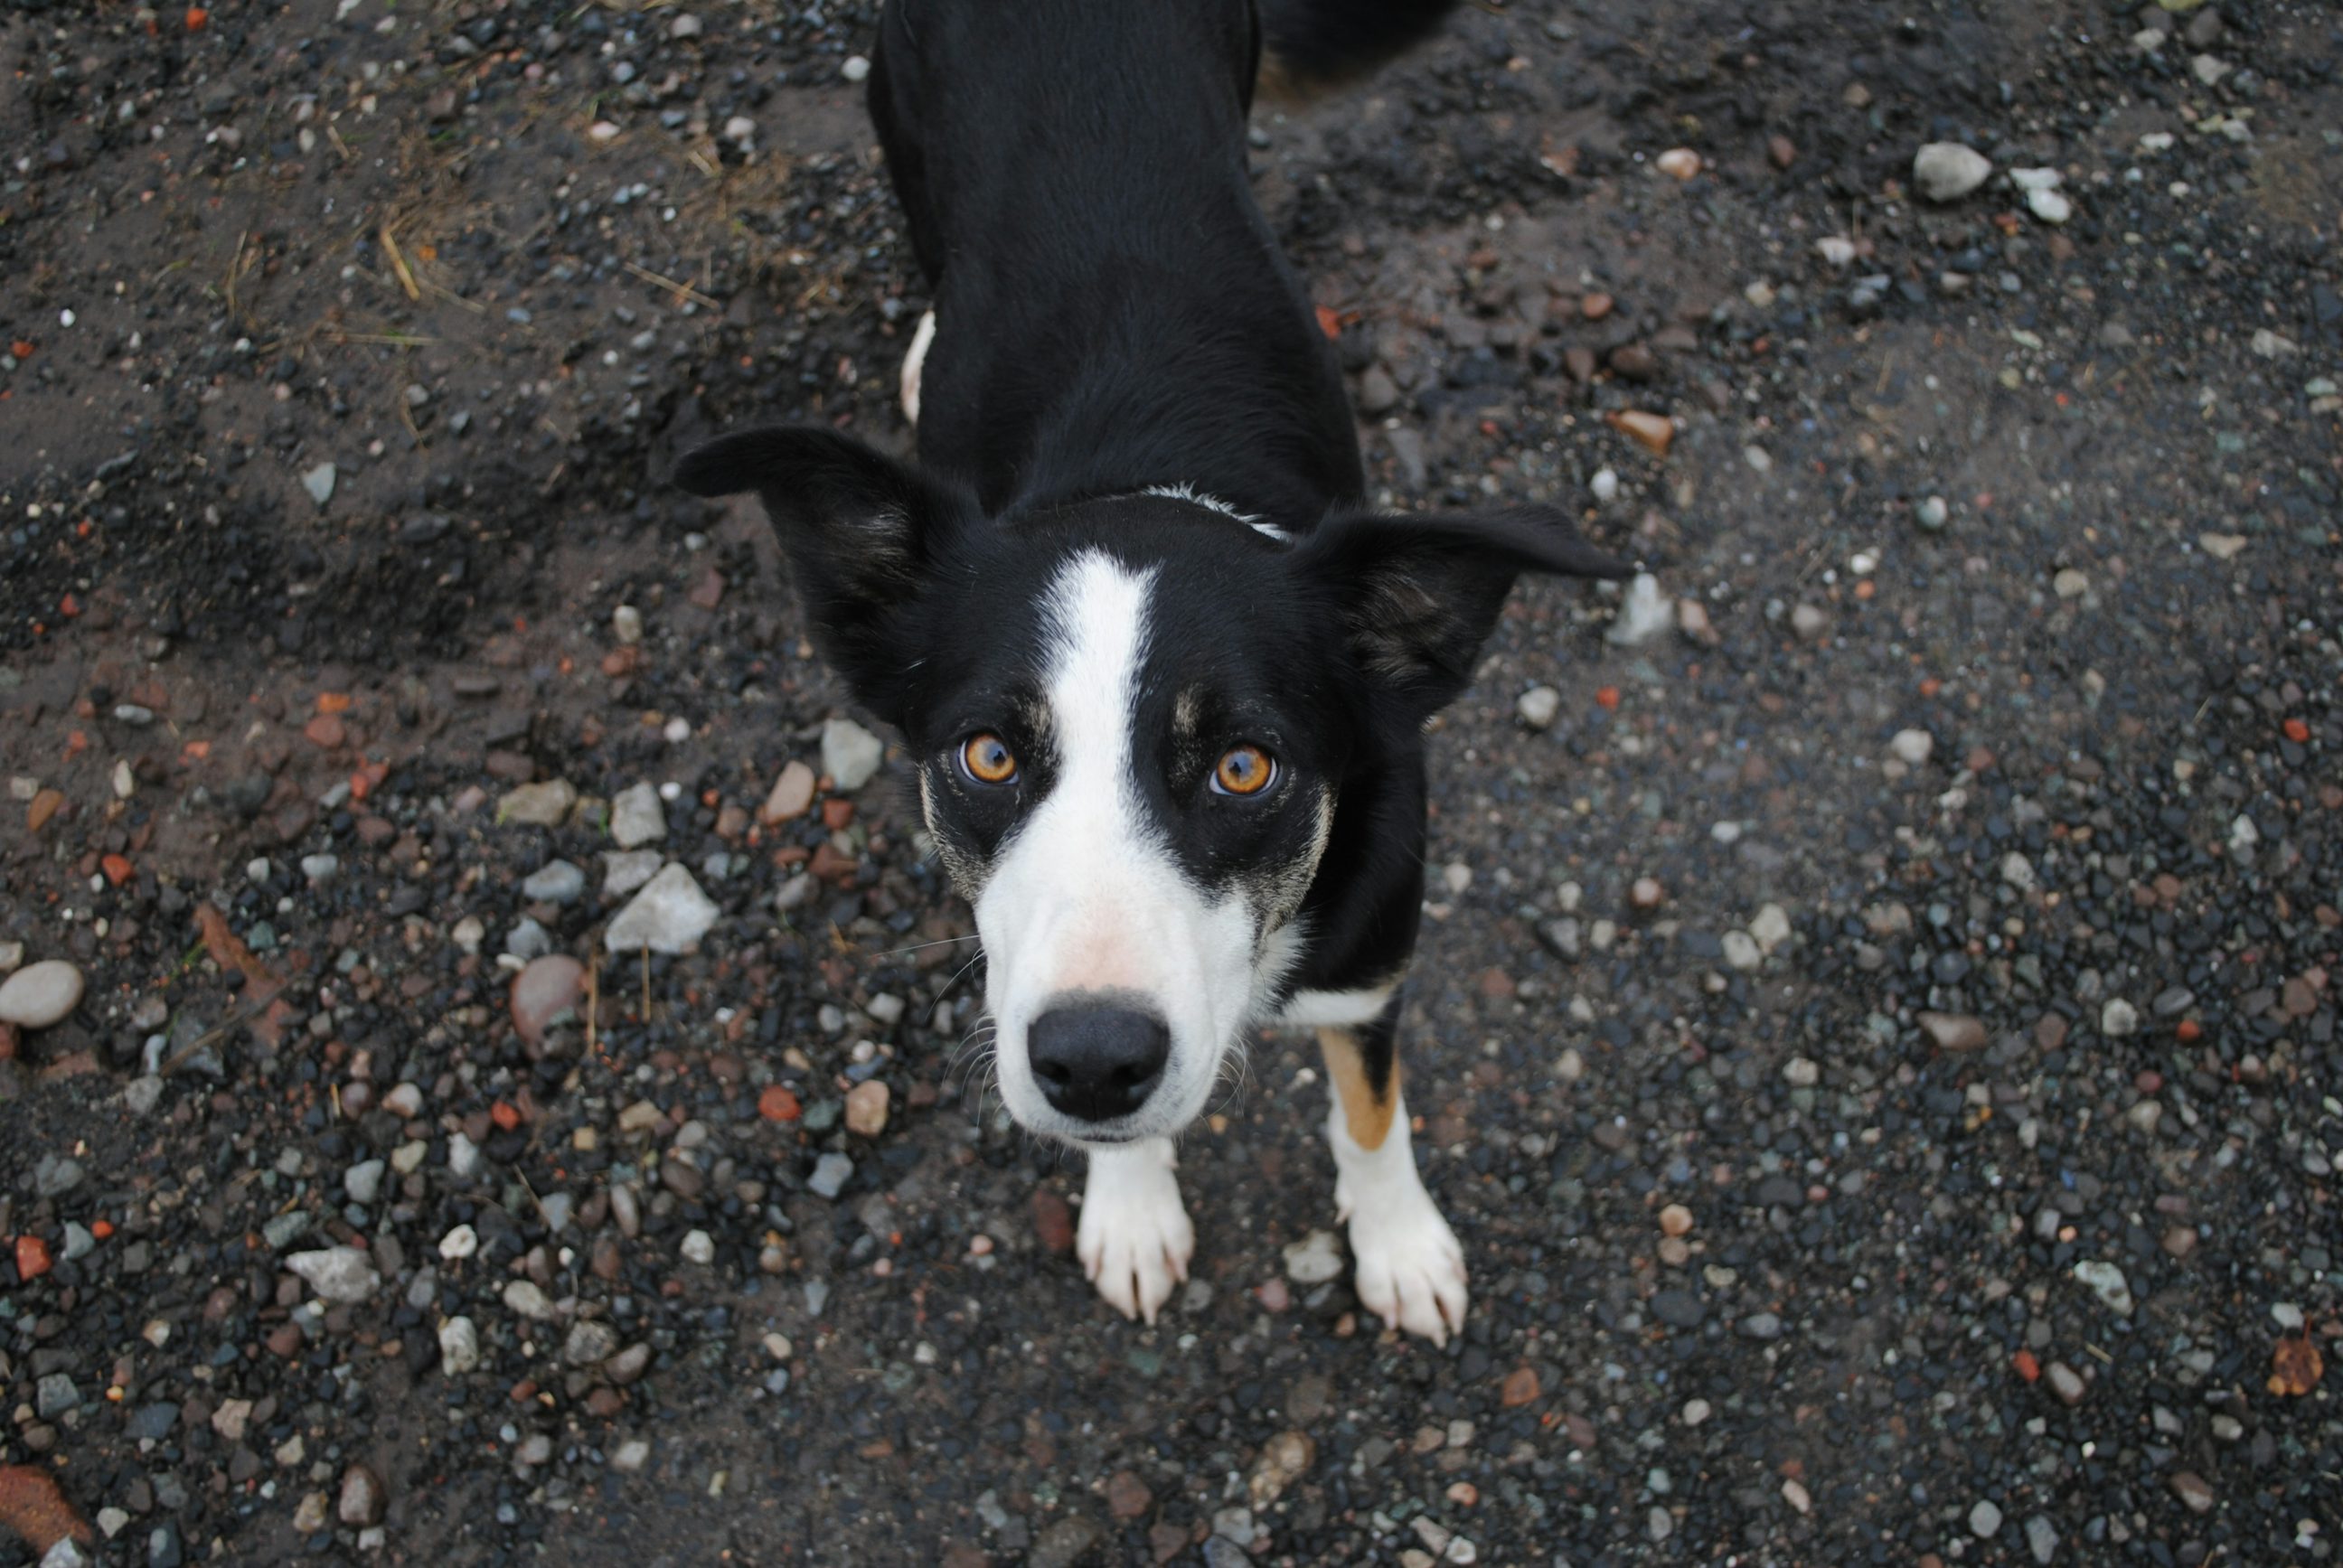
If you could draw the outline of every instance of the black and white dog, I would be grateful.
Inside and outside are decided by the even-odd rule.
[[[1024,1127],[1089,1151],[1078,1254],[1107,1301],[1151,1322],[1187,1269],[1194,1241],[1174,1176],[1174,1138],[1202,1113],[1254,1023],[1315,1028],[1335,1097],[1329,1130],[1362,1302],[1391,1324],[1443,1343],[1467,1310],[1463,1252],[1416,1172],[1394,1049],[1398,988],[1418,930],[1426,821],[1424,721],[1464,688],[1511,586],[1522,572],[1623,576],[1553,508],[1527,505],[1459,516],[1382,517],[1366,509],[1362,460],[1335,356],[1250,191],[1245,128],[1256,79],[1324,80],[1384,56],[1438,22],[1446,0],[890,0],[870,80],[870,105],[935,307],[905,378],[921,464],[908,467],[826,427],[759,428],[723,437],[686,457],[675,482],[702,497],[756,491],[776,527],[821,651],[863,705],[900,732],[916,764],[926,823],[975,916],[986,958],[1000,1093]]]

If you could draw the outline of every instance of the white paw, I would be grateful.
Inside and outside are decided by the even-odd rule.
[[[1443,1345],[1463,1325],[1468,1303],[1465,1265],[1458,1240],[1428,1195],[1420,1191],[1353,1213],[1345,1183],[1337,1183],[1337,1204],[1349,1221],[1349,1237],[1356,1262],[1355,1288],[1362,1303],[1390,1325]]]
[[[900,404],[908,422],[916,427],[919,421],[923,366],[935,332],[936,317],[931,308],[922,316],[900,371]]]
[[[1076,1250],[1087,1275],[1103,1298],[1127,1317],[1142,1318],[1151,1325],[1177,1283],[1185,1282],[1194,1248],[1193,1229],[1181,1201],[1171,1165],[1119,1161],[1104,1167],[1095,1162],[1079,1221]]]

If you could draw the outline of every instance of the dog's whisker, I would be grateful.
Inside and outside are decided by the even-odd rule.
[[[985,957],[980,949],[976,954],[950,978],[939,992],[929,1014],[928,1022],[932,1027],[935,1018],[958,985]]]
[[[970,933],[965,935],[938,940],[880,951],[870,955],[873,959],[890,958],[979,940],[979,933]]]

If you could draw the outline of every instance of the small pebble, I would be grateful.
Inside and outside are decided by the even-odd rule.
[[[71,1014],[84,995],[85,984],[80,970],[62,960],[46,960],[20,968],[0,985],[0,1022],[32,1030],[51,1027]]]
[[[825,722],[820,739],[822,771],[830,776],[839,793],[852,794],[862,789],[877,773],[884,759],[884,745],[878,738],[850,719],[834,718]]]

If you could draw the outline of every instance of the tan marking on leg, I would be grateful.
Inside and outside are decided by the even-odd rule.
[[[1344,1118],[1345,1127],[1352,1140],[1363,1150],[1371,1151],[1380,1149],[1390,1131],[1399,1097],[1400,1065],[1393,1060],[1390,1079],[1380,1097],[1370,1087],[1355,1034],[1352,1030],[1329,1027],[1316,1030],[1328,1073]]]

